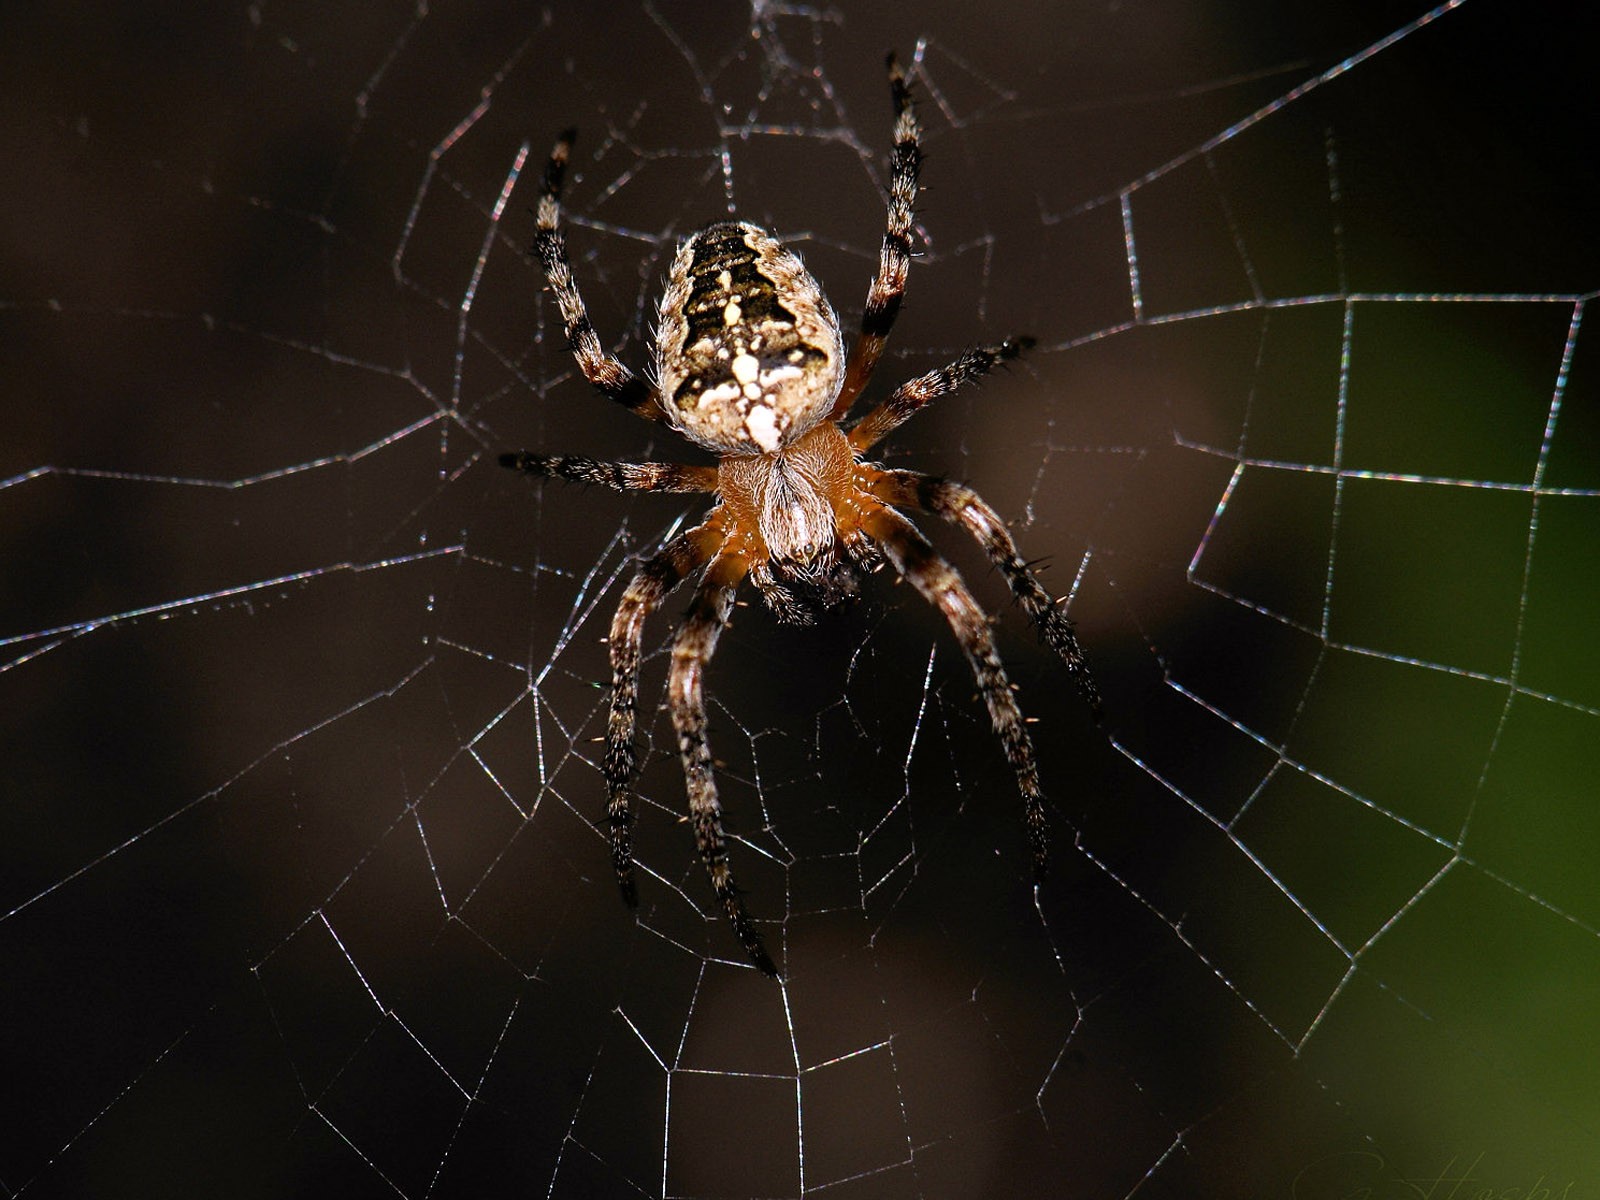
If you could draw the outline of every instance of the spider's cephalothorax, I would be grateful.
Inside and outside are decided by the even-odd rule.
[[[718,490],[733,522],[742,529],[741,542],[750,563],[750,576],[770,610],[786,624],[812,624],[824,612],[854,599],[859,591],[857,568],[863,564],[863,539],[854,534],[853,513],[835,508],[849,501],[855,461],[845,435],[830,421],[801,436],[795,443],[770,454],[724,458],[718,472]]]
[[[639,661],[644,621],[682,580],[699,571],[699,588],[673,640],[669,692],[695,839],[718,899],[751,958],[769,974],[777,971],[743,905],[729,866],[707,735],[702,676],[743,579],[749,577],[780,621],[804,625],[857,595],[860,575],[886,561],[943,613],[964,650],[1021,792],[1037,878],[1047,864],[1046,820],[1032,743],[992,640],[988,618],[952,568],[897,509],[931,512],[962,527],[980,543],[1049,647],[1059,654],[1098,717],[1099,700],[1070,621],[1026,565],[1002,519],[972,489],[939,478],[864,461],[866,452],[928,402],[982,376],[1033,345],[1019,337],[969,351],[944,367],[904,383],[846,431],[839,425],[871,376],[898,313],[911,253],[910,233],[920,160],[917,122],[907,82],[891,54],[888,63],[896,119],[886,228],[879,263],[848,360],[835,313],[797,254],[748,222],[718,221],[686,240],[675,255],[661,303],[651,386],[602,349],[574,280],[559,221],[559,193],[574,134],[561,136],[546,167],[538,208],[535,247],[562,316],[566,336],[582,374],[606,396],[648,419],[663,421],[719,456],[718,468],[665,463],[615,463],[527,452],[503,454],[500,463],[531,474],[636,490],[716,495],[705,521],[672,539],[640,566],[618,604],[609,637],[613,684],[604,764],[613,865],[625,900],[635,904],[629,786],[636,767],[635,732]]]

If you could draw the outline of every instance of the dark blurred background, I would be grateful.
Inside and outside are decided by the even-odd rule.
[[[1600,476],[1593,356],[1581,302],[1597,285],[1593,108],[1576,6],[1171,4],[587,5],[49,5],[0,11],[0,397],[0,1074],[0,1195],[1347,1196],[1581,1194],[1600,1183],[1594,1007],[1600,1000],[1600,893],[1593,882],[1600,705]],[[973,344],[1027,331],[1041,348],[1006,374],[918,416],[885,449],[892,463],[967,479],[996,505],[1072,607],[1108,705],[1098,730],[973,546],[929,529],[992,609],[1053,799],[1054,873],[1034,895],[1014,786],[949,631],[885,578],[859,608],[811,631],[741,608],[711,670],[712,732],[740,880],[786,975],[781,986],[746,968],[694,861],[669,723],[645,718],[638,921],[619,904],[599,834],[606,625],[631,565],[701,506],[528,483],[493,464],[510,447],[703,462],[699,451],[601,401],[576,377],[529,249],[536,174],[557,130],[580,127],[567,213],[575,265],[601,337],[642,368],[661,278],[678,237],[731,210],[792,240],[852,326],[877,257],[890,115],[882,56],[914,60],[927,155],[909,300],[869,398]],[[669,617],[650,626],[645,710],[660,703]]]

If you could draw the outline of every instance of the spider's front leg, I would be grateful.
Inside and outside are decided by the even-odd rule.
[[[560,309],[567,343],[584,377],[609,399],[646,418],[658,420],[663,417],[655,390],[602,348],[573,275],[560,220],[560,194],[576,131],[570,128],[562,133],[545,167],[536,214],[535,251]]]
[[[767,974],[777,976],[777,970],[743,905],[730,869],[706,728],[707,721],[703,693],[703,674],[726,624],[739,582],[748,570],[744,559],[728,556],[714,560],[673,642],[668,701],[678,738],[696,844],[714,890],[742,944],[754,962]]]
[[[879,360],[902,305],[912,253],[911,232],[921,162],[920,129],[910,89],[894,53],[887,58],[895,120],[885,232],[881,247],[879,267],[871,284],[862,315],[860,333],[848,360],[845,379],[829,419],[841,419],[865,386]]]
[[[642,564],[623,593],[611,625],[609,648],[613,682],[603,770],[608,796],[607,817],[613,865],[624,900],[631,906],[637,905],[631,845],[632,808],[628,789],[637,767],[635,736],[639,667],[643,627],[647,618],[685,577],[712,557],[722,541],[722,528],[711,520],[671,540],[656,554]]]

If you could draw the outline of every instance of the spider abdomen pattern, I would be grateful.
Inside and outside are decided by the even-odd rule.
[[[771,453],[798,439],[829,415],[842,385],[843,347],[837,316],[797,254],[755,224],[727,220],[709,225],[684,242],[675,256],[660,304],[655,371],[667,421],[697,443],[722,455]]]
[[[613,865],[624,900],[638,904],[631,839],[639,672],[645,621],[678,585],[697,576],[696,592],[673,638],[667,691],[695,842],[715,896],[753,963],[771,975],[778,971],[734,881],[710,748],[703,678],[742,581],[748,577],[779,621],[806,626],[857,595],[861,575],[886,563],[944,616],[969,665],[1020,792],[1036,881],[1047,867],[1047,819],[1032,741],[995,646],[988,617],[958,574],[899,509],[931,513],[960,527],[978,543],[1098,717],[1099,699],[1070,620],[1028,567],[1002,518],[971,487],[865,460],[866,452],[931,401],[978,379],[1035,344],[1022,336],[971,349],[940,368],[904,382],[847,429],[841,425],[872,375],[900,309],[911,253],[912,214],[920,166],[919,129],[909,87],[892,54],[888,63],[895,122],[885,229],[877,268],[847,360],[836,313],[796,253],[753,223],[722,220],[707,226],[679,245],[663,291],[650,382],[603,350],[574,279],[559,220],[559,194],[575,135],[563,134],[545,167],[534,248],[560,311],[567,341],[581,372],[605,397],[648,419],[664,422],[720,457],[717,468],[664,462],[622,463],[529,451],[501,454],[500,464],[532,475],[638,491],[712,494],[716,500],[702,522],[672,538],[641,563],[619,601],[608,636],[612,689],[602,769],[607,791],[606,821]]]

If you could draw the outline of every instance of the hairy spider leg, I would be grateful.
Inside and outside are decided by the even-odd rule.
[[[841,390],[829,417],[834,421],[842,418],[867,383],[883,351],[902,304],[912,252],[910,236],[921,161],[920,130],[909,85],[893,52],[888,55],[887,64],[895,115],[895,144],[890,156],[890,181],[886,225],[877,272],[870,286],[861,321],[861,329],[848,360]]]
[[[631,844],[632,809],[628,789],[637,768],[635,736],[639,667],[643,627],[647,618],[682,580],[712,557],[723,542],[723,530],[715,518],[670,540],[660,551],[642,563],[623,593],[611,625],[609,649],[613,683],[603,769],[608,794],[607,817],[613,865],[624,901],[634,907],[637,903]]]
[[[742,944],[758,967],[771,976],[778,973],[744,907],[729,864],[706,727],[707,720],[703,696],[703,676],[729,614],[738,585],[749,567],[742,556],[722,555],[713,560],[674,640],[669,681],[669,702],[686,780],[690,816],[697,847],[713,888]]]
[[[954,567],[938,555],[912,523],[893,509],[878,506],[863,515],[862,529],[881,546],[898,573],[943,614],[964,653],[1018,783],[1033,859],[1035,881],[1043,879],[1048,866],[1048,829],[1034,748],[994,644],[987,617]]]
[[[630,463],[601,461],[579,456],[539,454],[527,451],[500,454],[498,461],[502,466],[541,478],[559,478],[567,481],[600,485],[621,491],[633,490],[668,493],[708,493],[717,491],[718,473],[715,467],[659,462]]]
[[[560,136],[545,167],[536,213],[535,251],[561,312],[566,340],[581,372],[602,394],[641,416],[659,421],[663,416],[656,391],[613,356],[603,351],[574,278],[560,222],[560,192],[576,131],[570,128]]]
[[[867,451],[932,401],[988,374],[997,365],[1014,359],[1036,344],[1032,337],[1016,336],[1000,343],[968,350],[946,365],[902,384],[882,403],[863,416],[850,431],[849,438],[853,450],[859,454]]]
[[[1061,657],[1098,723],[1102,718],[1102,703],[1072,622],[1065,613],[1065,597],[1053,601],[1020,555],[1013,536],[994,509],[971,487],[918,472],[864,467],[857,469],[874,497],[899,507],[911,507],[934,513],[965,530],[977,541],[1006,580],[1012,592],[1037,629],[1042,642]]]

